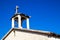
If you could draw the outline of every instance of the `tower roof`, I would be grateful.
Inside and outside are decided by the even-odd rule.
[[[12,17],[12,18],[18,15],[22,16],[20,17],[31,18],[27,15],[22,13],[17,13],[19,14],[14,14]]]

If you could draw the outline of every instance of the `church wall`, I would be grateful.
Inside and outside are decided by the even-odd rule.
[[[11,34],[4,40],[60,40],[60,39],[51,37],[46,36],[38,34],[31,33],[18,31],[15,31],[15,35],[13,31],[12,30]]]

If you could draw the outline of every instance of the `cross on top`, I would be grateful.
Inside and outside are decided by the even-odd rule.
[[[18,11],[19,7],[17,5],[16,7],[16,13],[18,13]]]

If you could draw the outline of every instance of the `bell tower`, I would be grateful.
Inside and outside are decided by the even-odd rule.
[[[18,26],[18,28],[22,29],[23,28],[22,25],[24,24],[22,24],[25,19],[26,21],[26,25],[28,30],[29,28],[29,18],[31,17],[22,13],[18,13],[18,11],[19,7],[17,5],[16,7],[16,11],[12,18],[12,28],[15,28],[16,23],[14,22],[17,22]]]

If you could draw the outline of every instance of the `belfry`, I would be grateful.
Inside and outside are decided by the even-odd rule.
[[[16,7],[16,11],[13,17],[12,18],[12,28],[15,28],[15,22],[17,22],[18,26],[18,28],[22,28],[20,29],[24,28],[21,26],[24,24],[22,24],[25,19],[26,21],[26,25],[28,30],[29,28],[29,19],[30,17],[29,16],[22,13],[18,13],[18,11],[19,7],[17,5]]]

